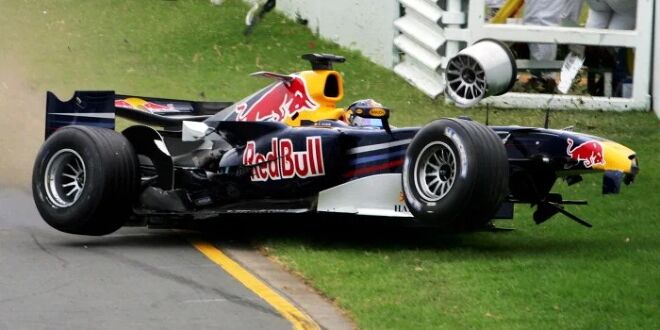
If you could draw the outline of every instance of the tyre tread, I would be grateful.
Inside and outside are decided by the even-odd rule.
[[[436,204],[445,203],[434,207],[433,213],[428,210],[417,210],[409,199],[417,197],[406,196],[406,201],[413,215],[423,222],[450,227],[460,230],[478,228],[490,221],[508,194],[509,166],[506,151],[498,135],[492,130],[486,126],[472,121],[460,119],[440,119],[429,124],[420,130],[411,144],[415,146],[432,142],[435,135],[438,139],[443,139],[441,130],[448,126],[454,129],[461,139],[467,151],[469,168],[467,173],[470,178],[461,181],[460,198],[456,197],[449,200],[440,200]],[[410,148],[406,157],[414,160],[419,155],[413,155],[417,147]],[[408,177],[409,169],[404,172],[402,180],[414,180]],[[408,161],[409,166],[414,167],[414,161]]]

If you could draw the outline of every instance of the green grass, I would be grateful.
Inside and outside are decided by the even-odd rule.
[[[643,167],[637,181],[618,196],[600,196],[600,177],[590,177],[572,188],[560,183],[557,189],[569,198],[589,197],[590,205],[575,212],[594,223],[594,229],[585,229],[559,216],[540,227],[531,223],[531,210],[523,206],[516,212],[515,232],[503,234],[482,233],[450,236],[430,231],[372,231],[352,227],[277,235],[261,234],[254,238],[264,249],[301,275],[352,315],[359,327],[367,329],[488,328],[653,328],[660,324],[660,229],[658,188],[660,181],[660,123],[652,113],[552,112],[551,124],[554,128],[574,125],[577,131],[606,136],[637,150]],[[430,100],[386,69],[375,66],[359,55],[313,36],[306,28],[287,21],[278,15],[269,15],[250,38],[242,36],[242,19],[247,7],[238,1],[229,0],[222,7],[213,7],[205,0],[172,1],[154,0],[136,1],[118,0],[73,1],[0,0],[0,49],[27,67],[35,88],[54,90],[64,99],[75,89],[115,89],[120,92],[176,98],[238,100],[268,81],[246,77],[251,72],[261,70],[288,72],[308,68],[298,55],[307,52],[330,52],[347,56],[347,63],[338,66],[347,79],[344,106],[355,99],[372,97],[394,109],[393,122],[397,125],[421,125],[437,117],[467,114],[480,121],[485,117],[483,109],[462,110],[446,105],[443,100]],[[542,110],[492,110],[491,124],[542,125],[544,115]]]

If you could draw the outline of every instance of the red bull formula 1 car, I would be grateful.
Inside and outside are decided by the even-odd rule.
[[[273,79],[274,83],[237,102],[201,102],[121,95],[106,91],[76,92],[72,99],[62,102],[50,92],[47,96],[46,140],[36,159],[33,175],[34,200],[42,217],[56,229],[73,234],[102,235],[113,232],[130,220],[148,225],[211,218],[221,219],[227,214],[300,213],[337,213],[370,216],[407,218],[410,223],[465,230],[484,228],[494,218],[512,218],[514,204],[523,203],[535,205],[534,221],[541,223],[560,212],[583,225],[589,224],[563,209],[564,205],[583,203],[578,201],[566,201],[550,190],[558,177],[573,183],[580,182],[582,174],[604,172],[604,193],[617,193],[621,182],[631,183],[638,170],[635,152],[607,139],[568,131],[516,126],[489,127],[465,118],[438,119],[422,127],[394,128],[388,122],[390,110],[372,100],[361,100],[344,109],[336,107],[344,94],[342,76],[333,69],[333,63],[345,61],[342,57],[323,54],[309,54],[302,57],[312,63],[312,70],[287,75],[261,71],[253,75]],[[119,124],[126,119],[132,124]]]

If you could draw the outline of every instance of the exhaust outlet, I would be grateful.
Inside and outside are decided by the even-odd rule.
[[[476,104],[485,97],[501,95],[509,91],[513,86],[517,78],[517,68],[514,56],[508,47],[500,41],[491,39],[483,39],[464,49],[448,61],[447,67],[445,71],[446,89],[446,94],[458,107],[469,107]]]

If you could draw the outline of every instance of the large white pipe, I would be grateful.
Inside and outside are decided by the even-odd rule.
[[[469,107],[475,105],[482,99],[489,96],[504,94],[512,88],[517,78],[517,69],[515,59],[508,47],[499,41],[491,39],[483,39],[464,49],[455,56],[449,60],[445,73],[446,83],[446,95],[460,107]]]

